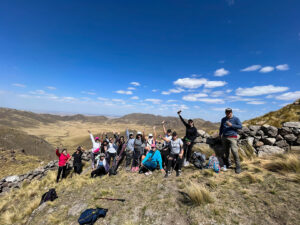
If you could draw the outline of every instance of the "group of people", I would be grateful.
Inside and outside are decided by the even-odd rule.
[[[179,138],[176,132],[165,128],[165,121],[162,122],[163,134],[157,136],[156,127],[153,127],[153,134],[149,133],[147,137],[144,132],[137,132],[136,136],[126,128],[126,139],[118,133],[113,132],[113,137],[94,137],[92,133],[88,130],[93,146],[91,152],[91,166],[92,168],[91,177],[100,176],[115,172],[122,161],[125,160],[125,167],[126,171],[143,173],[148,176],[156,169],[160,170],[164,173],[166,178],[170,176],[172,171],[176,171],[176,176],[180,176],[181,172],[182,166],[188,166],[191,161],[192,151],[195,141],[198,136],[198,132],[191,118],[186,122],[181,115],[181,111],[178,111],[178,116],[186,128],[186,133],[183,139]],[[219,133],[224,148],[223,157],[224,165],[229,168],[231,166],[229,158],[230,148],[236,164],[235,173],[241,173],[241,167],[238,153],[237,138],[237,130],[242,128],[242,124],[238,118],[233,116],[232,109],[228,108],[225,111],[226,116],[221,121]],[[62,172],[62,178],[66,177],[66,166],[73,156],[74,159],[73,164],[74,172],[80,174],[82,170],[82,166],[81,157],[84,150],[82,147],[78,147],[72,157],[68,154],[66,149],[63,149],[61,153],[56,148],[56,153],[59,158],[59,167],[57,177],[58,182]]]

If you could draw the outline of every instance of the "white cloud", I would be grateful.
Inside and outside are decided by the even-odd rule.
[[[207,97],[208,95],[204,93],[199,93],[195,94],[191,94],[183,96],[183,97],[182,99],[186,101],[198,101],[199,98],[203,97]]]
[[[196,101],[208,103],[220,104],[224,104],[225,103],[223,99],[219,99],[205,98],[200,98]]]
[[[103,101],[108,101],[109,99],[108,98],[98,97],[97,98],[98,100]]]
[[[138,96],[134,96],[130,98],[133,100],[138,100],[140,98]]]
[[[227,84],[225,81],[210,81],[204,78],[197,79],[195,78],[180,78],[174,82],[174,84],[182,87],[194,89],[203,86],[206,88],[212,88],[219,87],[223,86]]]
[[[119,94],[131,95],[134,93],[131,91],[119,90],[115,92]]]
[[[169,99],[171,100],[167,100],[168,103],[177,102],[177,100]]]
[[[289,70],[289,68],[288,64],[284,64],[280,65],[277,65],[276,68],[277,70],[284,71]]]
[[[56,90],[57,88],[53,86],[52,86],[45,87],[49,90]]]
[[[227,108],[223,107],[225,108],[221,107],[220,108],[214,107],[216,108],[210,108],[214,111],[218,111],[225,112],[225,109]],[[245,111],[238,108],[232,108],[233,112],[245,112]]]
[[[249,101],[251,102],[247,102],[247,104],[258,105],[265,104],[265,102],[263,101]]]
[[[160,91],[157,89],[153,89],[152,92],[155,92],[153,93]]]
[[[259,99],[251,98],[245,98],[238,96],[228,96],[226,99],[231,102],[242,101],[256,101]]]
[[[247,67],[241,70],[243,72],[255,71],[260,69],[261,67],[261,65],[254,65]]]
[[[182,99],[186,101],[195,102],[201,102],[210,103],[223,104],[224,102],[225,101],[221,99],[209,98],[203,98],[208,96],[206,95],[208,94],[203,93],[199,93],[197,94],[190,94],[185,96],[184,95]]]
[[[223,68],[221,68],[219,69],[214,72],[214,76],[218,76],[219,77],[224,76],[230,73],[229,72],[229,71]]]
[[[232,91],[232,89],[228,89],[227,88],[226,93],[231,93]]]
[[[134,86],[140,86],[140,83],[138,82],[131,82],[130,84]]]
[[[259,70],[259,72],[264,73],[272,72],[274,69],[275,68],[271,66],[267,66],[262,68]]]
[[[265,86],[256,86],[249,88],[240,88],[236,89],[236,95],[241,96],[255,96],[269,94],[281,92],[283,92],[289,89],[288,87],[276,86],[271,85],[267,85]]]
[[[128,90],[136,90],[136,88],[134,87],[128,87]]]
[[[77,99],[73,97],[62,97],[61,100],[64,101],[71,102],[69,101],[74,101]]]
[[[96,93],[95,92],[85,91],[81,91],[82,94],[92,95],[96,95]]]
[[[37,95],[43,95],[47,93],[43,90],[37,90],[35,91],[31,91],[28,93],[32,94]]]
[[[120,104],[125,104],[125,101],[122,99],[112,99],[113,102],[122,103]]]
[[[26,87],[26,85],[18,83],[13,83],[12,86],[14,86],[24,88]]]
[[[178,88],[174,89],[169,89],[169,91],[164,91],[160,94],[166,95],[170,95],[172,93],[180,93],[185,91],[185,90],[181,88]]]
[[[160,99],[145,99],[144,101],[148,102],[152,102],[154,104],[159,104],[163,101]]]
[[[224,93],[223,91],[215,91],[211,93],[211,96],[214,97],[218,97],[225,94]]]
[[[276,99],[281,100],[287,100],[285,101],[291,100],[295,100],[300,98],[300,91],[296,91],[294,92],[290,92],[284,93],[276,97]]]

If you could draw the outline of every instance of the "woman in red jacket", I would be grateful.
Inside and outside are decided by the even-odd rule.
[[[58,166],[59,165],[58,171],[57,178],[56,182],[58,183],[61,173],[62,171],[62,179],[66,177],[66,164],[70,161],[71,157],[70,156],[67,152],[67,149],[64,149],[63,148],[62,153],[60,153],[58,147],[56,150],[56,154],[59,158]]]

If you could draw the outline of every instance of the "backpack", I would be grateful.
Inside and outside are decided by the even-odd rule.
[[[117,175],[117,169],[116,165],[113,165],[111,168],[110,167],[108,172],[110,177],[112,175]]]
[[[108,210],[108,209],[99,208],[95,209],[89,208],[91,209],[87,209],[83,212],[81,214],[78,220],[78,221],[80,225],[85,224],[93,225],[99,217],[105,217]]]
[[[209,161],[207,165],[207,168],[209,168],[213,169],[216,173],[220,172],[220,164],[218,158],[215,156],[210,156],[209,159]]]
[[[57,198],[58,198],[57,194],[54,188],[50,189],[49,190],[49,191],[43,194],[41,200],[40,205],[47,201],[53,201]]]
[[[194,152],[191,158],[192,158],[192,161],[195,167],[201,169],[203,169],[205,166],[205,159],[206,159],[205,155],[198,152]]]

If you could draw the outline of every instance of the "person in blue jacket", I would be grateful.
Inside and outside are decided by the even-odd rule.
[[[238,174],[242,172],[241,170],[240,161],[238,153],[237,138],[237,131],[238,129],[242,129],[242,124],[238,118],[234,116],[231,108],[227,108],[225,111],[226,117],[222,118],[220,126],[219,135],[221,138],[224,151],[223,157],[224,163],[227,167],[231,167],[229,158],[230,150],[230,148],[233,155],[235,162],[236,166],[235,171]]]
[[[160,151],[156,149],[156,145],[154,144],[151,145],[151,150],[147,153],[146,157],[143,159],[139,173],[145,173],[146,176],[152,174],[152,170],[153,171],[159,167],[159,168],[163,173],[164,171],[164,170],[162,166],[162,159]]]

